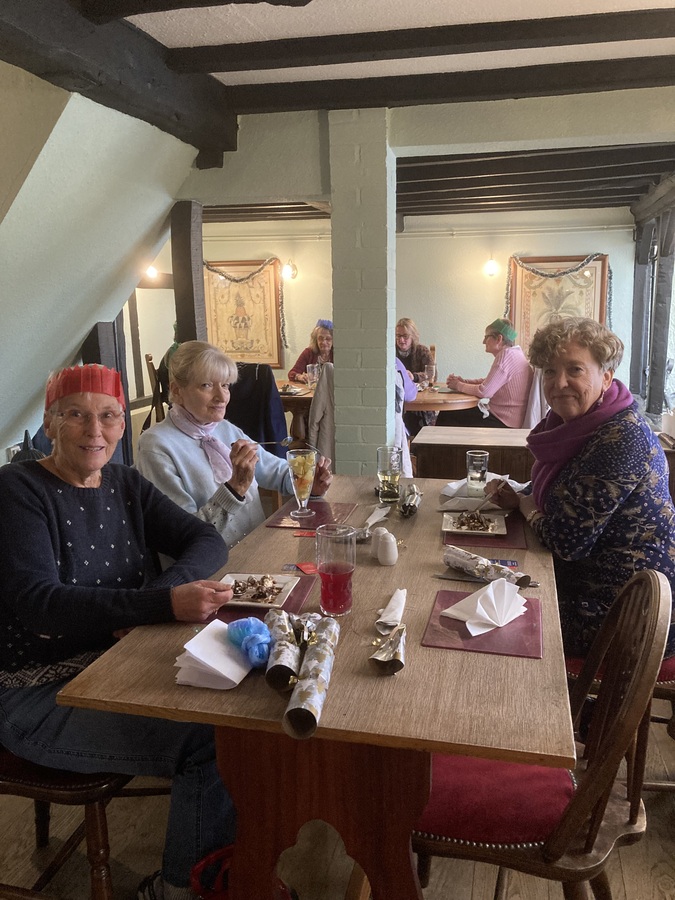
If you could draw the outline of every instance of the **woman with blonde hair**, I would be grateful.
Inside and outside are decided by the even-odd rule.
[[[178,347],[170,359],[170,393],[172,404],[166,419],[143,433],[140,438],[136,466],[143,475],[181,507],[214,526],[228,546],[232,546],[265,520],[257,486],[291,495],[293,490],[287,462],[266,450],[225,418],[230,395],[230,385],[237,380],[237,364],[217,347],[201,341],[187,341]],[[323,495],[331,483],[330,460],[320,456],[312,491],[313,495]]]
[[[290,381],[307,383],[307,365],[323,364],[328,362],[333,363],[333,321],[326,319],[319,319],[310,336],[310,345],[304,349],[287,375]]]
[[[426,380],[425,366],[434,364],[432,353],[428,347],[420,343],[419,331],[412,318],[404,317],[399,319],[396,325],[396,357],[402,364],[412,382],[418,383]],[[410,435],[415,436],[423,426],[436,424],[437,413],[432,411],[404,413],[404,422]]]

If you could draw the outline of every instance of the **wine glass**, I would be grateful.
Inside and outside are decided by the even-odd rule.
[[[294,493],[299,507],[289,514],[295,518],[302,518],[314,516],[315,512],[307,507],[315,475],[317,456],[315,450],[288,450],[287,459],[291,474]]]

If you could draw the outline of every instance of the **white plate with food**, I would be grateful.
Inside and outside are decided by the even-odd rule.
[[[481,512],[445,512],[443,515],[442,528],[444,532],[467,535],[472,534],[484,536],[492,536],[507,535],[505,515],[486,514]]]
[[[280,574],[255,574],[229,573],[220,580],[224,583],[234,584],[234,595],[227,607],[238,606],[247,607],[282,608],[286,600],[295,586],[299,583],[299,577]]]

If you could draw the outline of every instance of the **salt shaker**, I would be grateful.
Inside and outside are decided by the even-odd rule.
[[[384,526],[379,526],[374,529],[372,533],[371,554],[372,557],[378,559],[378,554],[379,544],[382,536],[388,534],[388,530]]]
[[[398,556],[397,540],[395,535],[388,533],[380,537],[378,548],[378,560],[381,565],[389,566],[393,565],[397,562]]]

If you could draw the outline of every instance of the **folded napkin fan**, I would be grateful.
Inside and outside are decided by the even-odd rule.
[[[378,631],[384,635],[389,634],[394,628],[400,624],[405,606],[407,595],[407,589],[397,589],[392,596],[387,605],[384,609],[378,611],[380,614],[375,624]]]
[[[518,586],[503,579],[497,579],[454,605],[442,611],[440,615],[464,621],[471,636],[480,635],[507,624],[526,612],[525,601],[518,593]]]

